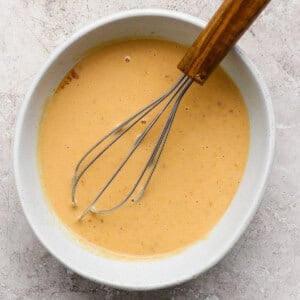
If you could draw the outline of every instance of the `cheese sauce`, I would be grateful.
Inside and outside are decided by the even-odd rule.
[[[203,87],[194,82],[181,102],[163,153],[150,184],[141,200],[137,202],[132,199],[123,207],[113,213],[105,215],[88,214],[80,222],[76,219],[93,199],[133,144],[136,138],[149,123],[153,114],[143,119],[131,133],[126,134],[124,139],[95,164],[80,181],[77,194],[78,204],[74,209],[71,204],[71,186],[73,172],[76,164],[83,154],[100,138],[119,123],[166,91],[180,75],[176,65],[186,51],[186,47],[167,41],[146,39],[117,42],[94,50],[77,64],[64,79],[46,106],[41,122],[38,149],[42,183],[47,197],[54,211],[64,225],[87,245],[90,243],[102,249],[118,254],[139,256],[152,256],[177,251],[206,237],[223,215],[230,204],[240,183],[246,164],[249,145],[249,123],[248,114],[240,92],[228,75],[219,67]],[[124,198],[144,165],[159,134],[163,123],[161,122],[151,132],[132,159],[108,192],[97,204],[98,208],[108,208]]]

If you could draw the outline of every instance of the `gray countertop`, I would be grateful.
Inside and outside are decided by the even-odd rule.
[[[91,282],[69,271],[48,253],[33,234],[24,216],[17,196],[12,172],[11,149],[16,113],[33,78],[54,48],[83,26],[101,17],[118,11],[136,8],[152,7],[176,10],[192,14],[205,20],[209,18],[220,2],[215,0],[162,0],[68,1],[0,0],[0,299],[196,299],[207,300],[230,299],[270,299],[275,300],[300,299],[300,107],[299,90],[300,74],[300,0],[273,0],[267,9],[239,44],[259,68],[264,77],[272,95],[277,122],[277,147],[273,171],[262,203],[249,228],[230,253],[219,263],[206,273],[192,281],[176,287],[158,291],[146,292],[129,292],[117,290]]]

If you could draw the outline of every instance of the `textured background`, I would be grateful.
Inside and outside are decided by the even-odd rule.
[[[93,283],[69,271],[46,252],[33,234],[23,215],[16,193],[12,172],[11,151],[13,133],[16,113],[33,78],[52,50],[84,25],[92,22],[102,16],[123,10],[146,7],[165,8],[185,12],[207,20],[221,1],[213,0],[138,0],[84,1],[0,0],[0,299],[194,299],[207,300],[230,299],[270,299],[275,300],[300,299],[300,107],[299,90],[300,68],[300,0],[273,0],[268,8],[242,40],[240,44],[263,74],[272,95],[277,121],[277,149],[272,175],[262,204],[249,228],[234,248],[222,261],[209,271],[192,281],[177,287],[159,291],[145,292],[124,292]]]

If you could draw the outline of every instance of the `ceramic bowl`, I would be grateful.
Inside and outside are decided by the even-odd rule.
[[[48,206],[42,189],[37,160],[37,147],[38,129],[46,99],[53,93],[53,89],[58,85],[68,70],[72,68],[87,50],[102,43],[116,39],[132,37],[158,37],[184,44],[191,44],[204,26],[204,22],[192,16],[177,12],[153,9],[147,10],[133,10],[102,18],[93,24],[89,25],[73,36],[53,53],[36,78],[23,103],[16,125],[14,151],[14,169],[17,188],[24,212],[35,234],[50,253],[70,269],[83,276],[97,282],[124,289],[145,290],[165,287],[181,283],[196,276],[212,267],[228,252],[242,235],[256,211],[263,195],[273,159],[274,147],[274,119],[272,105],[265,83],[255,67],[241,50],[237,46],[232,50],[222,63],[223,68],[228,72],[239,88],[245,100],[250,117],[251,137],[249,156],[244,176],[232,202],[224,215],[206,239],[198,242],[180,253],[159,259],[132,261],[120,260],[97,255],[84,248],[71,236]]]

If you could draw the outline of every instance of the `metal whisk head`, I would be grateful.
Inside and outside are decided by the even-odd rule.
[[[76,166],[73,176],[72,187],[72,203],[76,207],[76,193],[79,181],[92,165],[111,147],[141,120],[163,102],[165,102],[161,108],[134,143],[128,154],[123,160],[119,166],[88,206],[79,217],[79,221],[89,212],[100,214],[113,212],[122,206],[128,201],[141,185],[140,190],[134,200],[138,201],[141,197],[149,184],[158,162],[166,142],[180,102],[185,93],[192,83],[192,79],[183,74],[178,80],[167,92],[133,115],[109,132],[85,153]],[[99,210],[94,207],[102,195],[109,187],[129,160],[153,127],[167,109],[172,105],[170,112],[162,128],[161,132],[145,165],[129,193],[116,205],[108,209]],[[106,145],[102,146],[109,138],[113,139]]]

